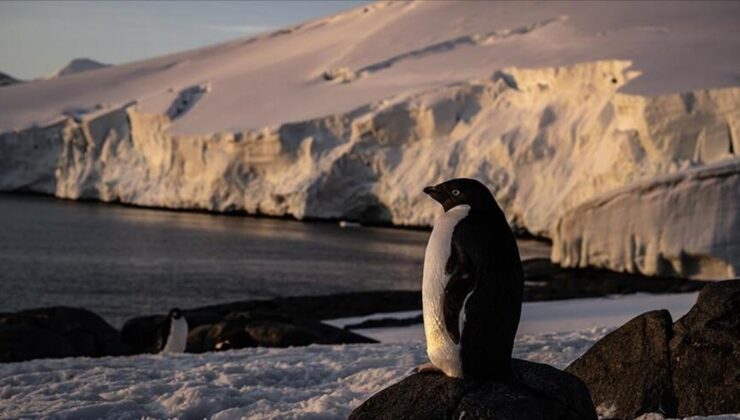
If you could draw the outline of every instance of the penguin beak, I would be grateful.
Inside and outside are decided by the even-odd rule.
[[[428,186],[423,189],[423,192],[428,195],[436,201],[440,203],[440,204],[444,202],[448,198],[446,193],[440,189],[434,186]]]

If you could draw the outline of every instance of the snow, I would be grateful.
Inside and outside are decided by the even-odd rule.
[[[196,419],[207,417],[215,419],[250,418],[346,418],[349,412],[372,394],[408,375],[413,368],[427,361],[422,329],[419,324],[417,336],[407,335],[405,340],[375,344],[305,347],[281,349],[256,348],[204,354],[145,355],[127,357],[48,359],[0,365],[0,398],[3,402],[3,417],[105,418],[110,419],[138,417]],[[640,295],[552,302],[525,303],[522,326],[514,347],[514,356],[564,368],[615,326],[643,311],[669,307],[675,319],[684,313],[696,298],[696,293],[671,295]],[[371,318],[415,316],[417,311],[330,321],[336,326]]]
[[[366,345],[318,346],[282,349],[251,349],[194,355],[140,356],[96,359],[80,358],[36,361],[0,365],[0,397],[3,401],[5,417],[28,417],[52,415],[56,418],[132,418],[141,417],[195,419],[206,417],[214,419],[257,418],[345,418],[353,408],[374,393],[406,376],[414,367],[426,361],[425,349],[420,342]],[[583,332],[527,338],[517,346],[517,355],[563,367],[585,350],[606,331],[601,328]]]
[[[198,107],[172,125],[177,134],[204,134],[225,131],[239,131],[345,112],[368,103],[403,94],[426,91],[459,82],[490,76],[494,70],[509,67],[552,67],[606,59],[632,60],[643,76],[625,89],[627,93],[655,94],[738,85],[740,34],[736,21],[740,6],[732,2],[685,3],[680,7],[664,2],[646,2],[636,9],[631,2],[584,4],[557,2],[521,4],[501,2],[380,2],[278,31],[170,55],[10,88],[0,94],[0,132],[47,124],[71,108],[90,108],[103,103],[120,105],[133,101],[141,101],[146,112],[164,114],[174,91],[209,82],[213,90]],[[324,80],[323,73],[358,74],[350,83]]]
[[[735,20],[740,4],[731,2],[685,3],[680,8],[666,2],[581,4],[550,2],[539,4],[499,2],[382,2],[273,33],[152,59],[58,78],[4,87],[0,95],[0,190],[41,192],[63,198],[114,201],[146,206],[247,212],[267,215],[430,226],[439,209],[420,192],[424,186],[455,177],[475,177],[491,188],[512,224],[539,236],[555,238],[560,220],[580,217],[574,209],[606,194],[653,179],[720,162],[737,162],[740,148],[740,90],[737,86],[740,38]],[[740,230],[718,220],[723,214],[703,209],[685,223],[672,223],[684,209],[659,200],[641,206],[653,225],[642,233],[652,255],[642,264],[640,251],[624,255],[629,229],[602,244],[578,244],[579,239],[609,229],[608,218],[594,218],[589,233],[573,228],[559,236],[569,243],[560,260],[567,265],[595,265],[654,274],[714,279],[735,275],[735,251],[726,252],[723,244],[737,244]],[[711,225],[731,227],[728,231],[703,229],[697,218],[709,218]],[[676,263],[686,254],[700,263]],[[691,203],[689,195],[676,198],[680,203]]]

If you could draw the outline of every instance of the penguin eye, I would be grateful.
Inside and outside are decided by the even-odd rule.
[[[460,195],[460,191],[456,189],[452,191],[451,194],[456,197]]]

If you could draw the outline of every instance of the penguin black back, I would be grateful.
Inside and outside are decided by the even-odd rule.
[[[454,179],[423,190],[440,203],[446,212],[459,206],[469,206],[468,212],[454,227],[450,240],[450,252],[444,268],[447,279],[441,299],[442,314],[444,327],[452,342],[459,346],[463,377],[477,379],[509,380],[511,373],[511,356],[514,339],[520,318],[523,290],[523,271],[515,238],[502,211],[489,190],[481,183],[472,179]]]

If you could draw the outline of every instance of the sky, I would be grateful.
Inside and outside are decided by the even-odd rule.
[[[65,65],[73,58],[87,57],[105,63],[118,64],[216,43],[275,29],[361,6],[369,1],[353,0],[349,1],[252,1],[248,2],[220,1],[108,1],[102,2],[80,1],[0,1],[0,71],[17,78],[28,79],[46,76]]]

